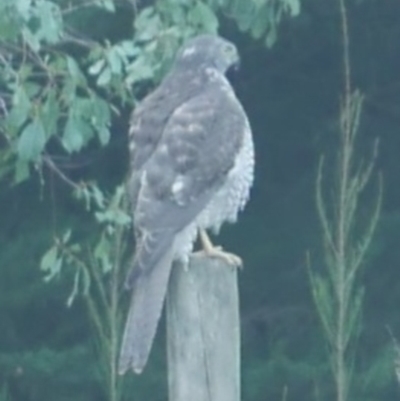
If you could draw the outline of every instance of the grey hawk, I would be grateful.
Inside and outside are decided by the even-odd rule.
[[[204,232],[207,228],[217,232],[224,222],[235,222],[239,211],[245,207],[253,180],[254,162],[254,150],[250,126],[246,115],[225,75],[229,68],[239,62],[238,50],[232,43],[220,37],[209,35],[200,35],[188,41],[179,51],[170,72],[155,91],[145,98],[133,112],[129,133],[131,161],[131,172],[128,187],[132,207],[136,244],[136,250],[132,268],[127,278],[126,285],[133,290],[131,304],[122,341],[119,363],[119,373],[123,374],[131,367],[135,373],[141,373],[147,361],[161,313],[173,261],[178,260],[187,263],[199,232],[206,252],[210,256],[225,257],[233,263],[238,263],[240,259],[213,246]]]

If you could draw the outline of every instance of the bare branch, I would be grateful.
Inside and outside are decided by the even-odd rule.
[[[46,155],[42,155],[42,159],[46,166],[58,176],[61,180],[67,184],[75,190],[80,190],[81,186],[75,182],[73,181],[62,172],[53,161],[50,156]]]

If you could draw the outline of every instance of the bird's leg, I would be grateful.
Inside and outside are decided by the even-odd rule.
[[[241,258],[234,254],[225,251],[219,246],[214,246],[211,241],[206,231],[202,229],[199,229],[200,240],[202,244],[203,249],[195,254],[201,254],[210,257],[215,258],[219,258],[221,259],[230,265],[236,267],[242,267],[243,264]]]

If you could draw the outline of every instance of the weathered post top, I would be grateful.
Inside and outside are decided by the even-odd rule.
[[[240,333],[237,270],[219,259],[213,259],[201,256],[192,256],[188,270],[179,265],[174,266],[170,280],[167,298],[167,338],[169,401],[240,401]]]

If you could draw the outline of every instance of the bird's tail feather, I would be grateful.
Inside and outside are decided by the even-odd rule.
[[[171,245],[166,251],[151,268],[138,276],[133,284],[133,292],[129,311],[122,342],[118,370],[119,374],[123,374],[131,367],[135,373],[141,373],[147,361],[156,332],[158,322],[160,318],[168,284],[173,258],[173,248]]]

